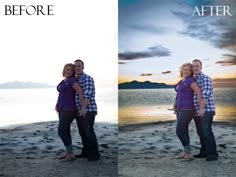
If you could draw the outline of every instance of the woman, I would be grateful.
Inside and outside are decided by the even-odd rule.
[[[190,140],[188,130],[189,124],[193,118],[194,116],[194,104],[193,99],[194,93],[195,91],[200,104],[201,102],[201,91],[195,80],[193,76],[192,67],[191,63],[184,63],[180,68],[180,75],[182,78],[182,80],[178,82],[178,83],[175,88],[176,92],[177,92],[175,106],[175,110],[177,114],[177,120],[176,133],[180,140],[184,148],[184,154],[181,155],[176,158],[180,159],[185,161],[194,159],[193,158],[190,146]],[[201,107],[202,103],[200,106]]]
[[[57,89],[59,93],[58,100],[56,106],[56,110],[59,114],[59,120],[58,133],[66,149],[66,153],[62,156],[61,155],[60,159],[70,160],[74,160],[75,158],[72,151],[72,141],[70,132],[70,128],[71,124],[76,116],[77,113],[75,99],[76,93],[80,95],[79,96],[82,103],[83,101],[83,92],[81,88],[78,83],[77,78],[75,78],[74,65],[70,63],[64,66],[62,74],[65,79],[60,82],[57,87]]]

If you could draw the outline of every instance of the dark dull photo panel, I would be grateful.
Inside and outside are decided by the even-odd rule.
[[[7,177],[116,177],[118,173],[118,92],[117,84],[118,72],[117,55],[118,43],[117,39],[118,31],[117,23],[118,15],[118,2],[109,0],[96,1],[92,0],[73,0],[69,1],[59,0],[0,0],[0,20],[1,24],[0,33],[0,61],[1,65],[0,76],[0,177]]]
[[[186,176],[190,177],[205,176],[232,177],[236,172],[235,168],[236,158],[236,71],[236,1],[231,0],[129,0],[119,0],[118,15],[118,30],[119,36],[118,51],[119,89],[118,93],[119,121],[119,140],[118,169],[120,177],[173,177]]]

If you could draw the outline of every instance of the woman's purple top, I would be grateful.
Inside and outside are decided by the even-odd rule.
[[[59,111],[64,110],[76,110],[76,105],[75,100],[76,92],[73,88],[72,86],[75,82],[79,82],[77,80],[77,78],[71,77],[72,78],[68,78],[62,81],[58,84],[57,89],[59,93],[57,104],[58,108]]]
[[[179,110],[194,110],[194,102],[193,100],[194,92],[191,88],[190,85],[194,82],[196,82],[195,78],[191,77],[187,77],[187,78],[182,80],[176,85],[175,89],[177,93],[176,98],[176,109]]]

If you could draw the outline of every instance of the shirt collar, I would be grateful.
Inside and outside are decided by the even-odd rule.
[[[83,71],[82,73],[77,75],[78,78],[80,78],[84,76],[85,74]]]
[[[204,75],[202,72],[201,72],[196,75],[196,79],[200,79],[205,76]]]

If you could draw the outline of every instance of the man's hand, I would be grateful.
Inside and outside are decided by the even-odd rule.
[[[200,116],[200,117],[204,117],[205,112],[204,109],[205,108],[200,108],[199,112]]]
[[[82,108],[80,113],[82,117],[85,117],[87,112],[86,109],[84,109]]]

